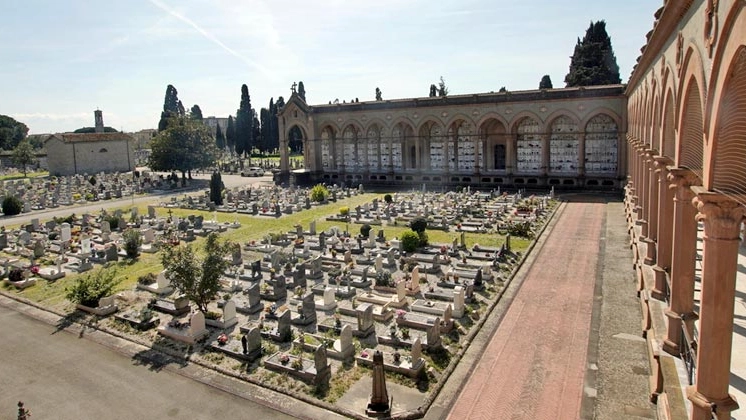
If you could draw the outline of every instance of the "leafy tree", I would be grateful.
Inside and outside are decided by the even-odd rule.
[[[102,267],[91,273],[80,278],[70,287],[66,288],[66,298],[73,303],[80,304],[90,307],[97,307],[100,299],[111,295],[124,278],[117,278],[117,271],[113,268]]]
[[[218,172],[214,172],[211,176],[210,185],[210,201],[214,202],[217,205],[223,205],[222,194],[222,190],[223,186],[221,174]]]
[[[372,227],[371,225],[366,223],[367,224],[363,224],[360,228],[360,233],[361,237],[366,238],[368,238],[372,229]]]
[[[375,97],[376,101],[382,101],[382,93],[381,91],[377,86],[375,92]]]
[[[306,94],[303,81],[300,81],[298,85],[298,95],[305,103],[306,99]]]
[[[247,85],[243,84],[241,88],[241,97],[240,106],[237,112],[235,131],[235,150],[239,157],[245,153],[250,154],[252,145],[253,125],[253,117],[249,93]]]
[[[310,194],[310,199],[315,202],[323,202],[329,195],[329,191],[325,186],[321,184],[317,184],[311,189]]]
[[[247,153],[251,153],[252,149],[258,146],[261,141],[261,125],[257,114],[256,109],[252,109],[252,114],[253,118],[252,125],[252,136],[253,142],[250,149]]]
[[[607,33],[605,20],[591,23],[582,40],[578,38],[570,64],[569,72],[566,76],[565,81],[567,87],[600,85],[620,83],[619,68],[613,50],[610,38]]]
[[[436,85],[435,84],[431,84],[430,86],[429,97],[436,97],[438,92],[438,89]]]
[[[26,138],[17,145],[13,151],[12,160],[15,164],[21,166],[25,178],[27,174],[27,166],[36,162],[35,154],[32,145]]]
[[[203,120],[203,115],[199,105],[195,104],[191,109],[190,112],[190,116],[191,118],[196,120],[201,121]]]
[[[390,204],[393,202],[393,196],[392,198],[391,194],[385,194],[383,198],[385,203]]]
[[[184,117],[178,117],[170,120],[168,127],[165,131],[159,133],[151,142],[151,154],[149,158],[149,167],[156,171],[167,171],[176,170],[182,172],[182,178],[186,180],[186,174],[196,169],[212,166],[217,159],[218,153],[215,143],[212,138],[209,128],[200,122]]]
[[[441,75],[438,90],[438,96],[440,97],[444,97],[448,96],[449,90],[446,85],[443,77]]]
[[[13,150],[26,136],[29,130],[25,124],[17,121],[11,117],[4,115],[0,115],[0,148],[7,150]]]
[[[502,86],[499,90],[500,93],[504,93],[508,91],[507,90],[505,86]]]
[[[541,80],[539,85],[539,89],[552,89],[553,87],[551,79],[549,75],[544,75]]]
[[[416,250],[419,245],[420,241],[420,236],[415,232],[411,230],[402,233],[400,237],[402,248],[405,252],[412,252]]]
[[[183,246],[169,246],[164,249],[161,260],[162,264],[166,270],[172,285],[180,293],[196,304],[198,308],[203,314],[207,312],[207,305],[220,291],[220,278],[228,267],[229,261],[225,258],[232,250],[235,245],[230,242],[220,242],[218,233],[211,233],[207,238],[204,248],[204,257],[200,258],[196,254],[191,245]]]
[[[178,98],[178,93],[175,87],[169,84],[167,87],[165,96],[163,109],[157,130],[162,131],[166,129],[170,119],[175,117],[184,115],[184,111],[183,106]]]
[[[142,244],[142,237],[140,233],[137,229],[129,229],[124,232],[123,236],[124,242],[124,249],[128,258],[135,260],[139,255],[140,251],[140,247]]]
[[[427,219],[423,217],[416,217],[410,221],[409,227],[415,232],[420,233],[424,232],[427,228],[428,224]]]
[[[74,130],[74,133],[78,134],[82,134],[95,133],[95,127],[83,127],[78,129]],[[107,133],[114,133],[118,132],[117,130],[111,127],[107,126],[104,127],[104,132]]]
[[[2,210],[4,215],[9,216],[20,214],[23,208],[23,204],[19,198],[13,195],[7,195],[3,198],[2,205]]]
[[[233,117],[229,116],[225,135],[226,139],[226,145],[231,153],[233,153],[235,146],[235,126]]]
[[[221,153],[222,152],[224,151],[226,146],[226,142],[225,137],[219,123],[217,123],[216,132],[216,145]]]
[[[272,129],[272,118],[270,114],[270,110],[266,108],[260,108],[260,122],[261,126],[259,138],[255,142],[257,147],[259,151],[263,153],[267,151],[267,144],[270,140]],[[270,106],[272,106],[272,102],[270,102]]]

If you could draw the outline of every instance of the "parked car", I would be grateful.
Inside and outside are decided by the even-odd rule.
[[[241,172],[241,176],[243,176],[252,177],[250,176],[256,177],[263,176],[265,172],[263,168],[257,167],[250,167]]]

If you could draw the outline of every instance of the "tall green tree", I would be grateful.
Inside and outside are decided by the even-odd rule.
[[[229,116],[226,130],[225,134],[226,140],[226,145],[228,148],[230,153],[233,153],[235,149],[235,125],[233,117]]]
[[[203,314],[207,312],[207,306],[217,295],[220,290],[220,278],[228,267],[229,262],[226,258],[231,252],[235,245],[230,242],[220,242],[218,233],[211,233],[207,238],[204,248],[204,257],[198,256],[191,245],[183,246],[169,246],[164,249],[161,260],[171,283],[177,291],[196,304],[198,308]]]
[[[20,122],[9,116],[4,115],[0,115],[0,148],[4,150],[14,150],[19,143],[27,136],[29,129],[24,123]]]
[[[23,139],[13,150],[12,159],[13,163],[21,167],[25,178],[27,174],[27,166],[36,163],[36,159],[33,147],[28,139]]]
[[[261,135],[261,125],[256,109],[252,109],[252,113],[253,117],[252,122],[252,142],[251,149],[247,152],[251,155],[253,147],[258,147],[258,144],[262,142]]]
[[[376,86],[375,95],[375,100],[378,101],[382,101],[382,94],[381,90],[377,87]]]
[[[199,105],[195,104],[191,109],[190,112],[190,116],[191,118],[196,120],[201,121],[203,120],[203,115]]]
[[[566,87],[614,84],[621,83],[619,69],[607,31],[605,21],[601,20],[597,22],[591,22],[582,40],[578,38],[571,61],[569,71],[565,79]]]
[[[438,89],[436,85],[431,83],[429,93],[429,97],[436,97],[438,93]]]
[[[216,145],[218,148],[219,152],[224,152],[226,145],[225,137],[219,123],[217,123],[215,139],[216,139]]]
[[[541,80],[539,85],[539,89],[552,89],[553,87],[551,79],[549,75],[544,75]]]
[[[298,85],[298,95],[305,103],[306,99],[306,92],[305,90],[303,81],[300,81]]]
[[[250,154],[252,145],[253,127],[253,117],[249,93],[247,85],[245,83],[241,88],[241,99],[239,108],[237,112],[235,132],[235,149],[240,158],[244,154]]]
[[[213,166],[218,156],[217,148],[208,127],[202,123],[183,116],[174,118],[169,121],[167,129],[159,133],[151,142],[151,153],[149,159],[149,167],[155,171],[179,171],[182,175],[182,179],[186,179],[187,173],[191,177],[192,170]]]
[[[279,131],[278,112],[285,106],[285,102],[283,97],[279,95],[277,102],[273,105],[270,101],[271,125],[271,136],[270,140],[267,145],[267,150],[271,151],[279,149]]]
[[[177,90],[174,86],[169,84],[167,87],[164,102],[163,109],[157,130],[162,131],[166,129],[168,124],[169,119],[180,116],[183,116],[185,112],[182,103],[178,98],[178,94]]]
[[[267,152],[267,144],[271,136],[272,128],[272,118],[270,114],[270,110],[266,108],[260,108],[260,117],[261,129],[260,138],[256,141],[258,150],[263,153]],[[273,106],[272,102],[270,100],[270,106]]]
[[[448,95],[449,91],[448,87],[446,85],[443,77],[441,75],[438,88],[438,96],[441,97],[445,97]]]

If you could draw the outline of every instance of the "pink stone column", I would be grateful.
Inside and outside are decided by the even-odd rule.
[[[640,208],[638,224],[641,226],[640,240],[645,241],[648,236],[648,221],[647,221],[649,206],[649,194],[651,182],[650,177],[650,160],[647,154],[646,149],[642,148],[640,153],[641,165],[641,190],[639,195],[640,197]]]
[[[660,172],[656,170],[654,156],[657,155],[657,150],[649,149],[646,153],[648,160],[649,174],[648,208],[648,212],[646,217],[647,237],[646,255],[644,261],[645,264],[650,265],[654,264],[656,259],[657,226],[658,214],[658,197],[659,179]]]
[[[656,172],[658,176],[658,201],[656,263],[653,267],[654,277],[654,285],[651,295],[656,299],[664,301],[668,290],[666,278],[671,266],[671,257],[673,218],[673,209],[674,191],[669,187],[668,178],[668,171],[667,166],[673,162],[665,156],[655,156],[655,162]]]
[[[698,211],[697,219],[704,222],[704,242],[702,266],[702,284],[697,353],[696,383],[687,388],[687,397],[692,403],[692,420],[709,420],[713,414],[717,420],[727,420],[731,418],[730,413],[738,408],[735,398],[728,393],[729,387],[734,312],[735,290],[741,223],[746,213],[746,208],[740,204],[721,194],[708,191],[701,187],[692,187],[696,195],[693,201]]]
[[[686,320],[686,325],[689,332],[693,332],[693,323],[696,318],[694,307],[695,266],[697,239],[697,223],[695,218],[697,211],[691,203],[693,195],[690,187],[699,181],[691,171],[675,167],[668,167],[668,178],[674,193],[673,208],[671,274],[671,286],[669,304],[665,314],[668,319],[667,334],[663,344],[663,349],[672,355],[679,356],[680,352],[679,344],[682,336],[682,321]]]

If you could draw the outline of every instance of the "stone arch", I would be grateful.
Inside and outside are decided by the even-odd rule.
[[[293,123],[286,129],[285,136],[288,146],[291,150],[291,152],[298,153],[302,153],[306,162],[310,162],[310,157],[308,152],[309,148],[307,144],[309,140],[308,131],[304,125],[297,123]]]
[[[531,173],[536,174],[542,170],[543,163],[543,147],[541,127],[539,119],[526,115],[516,121],[512,127],[515,131],[516,139],[516,156],[517,154],[516,167],[518,173]]]
[[[579,168],[580,130],[577,119],[566,112],[559,111],[552,115],[552,120],[548,120],[549,144],[549,172],[555,174],[574,174],[578,172]]]
[[[364,165],[364,161],[363,153],[359,150],[360,142],[363,137],[363,133],[361,125],[355,121],[348,121],[344,127],[341,138],[342,142],[339,149],[341,161],[344,165],[346,171],[359,171],[363,169]]]
[[[746,46],[742,46],[735,54],[723,81],[723,94],[717,106],[718,113],[715,117],[713,142],[711,155],[713,159],[709,168],[712,178],[711,189],[731,197],[746,206]]]
[[[607,107],[602,106],[593,109],[584,119],[580,120],[579,125],[581,127],[586,127],[589,121],[595,117],[600,114],[604,114],[613,120],[618,127],[624,127],[624,122],[622,118],[619,113]],[[632,119],[634,116],[632,114]]]
[[[466,115],[461,113],[457,113],[449,117],[443,125],[445,127],[448,129],[455,123],[459,121],[463,121],[467,123],[472,127],[476,127],[475,121],[470,117]]]
[[[470,118],[457,115],[457,116],[451,119],[447,126],[447,148],[446,152],[449,156],[448,163],[448,168],[455,171],[472,172],[479,163],[478,152],[481,148],[477,143],[477,132],[473,122]]]
[[[509,132],[512,134],[518,134],[518,128],[520,124],[524,123],[525,119],[529,118],[538,124],[541,124],[543,121],[541,117],[534,113],[530,111],[521,111],[514,116],[510,123],[509,128]]]
[[[389,142],[383,135],[385,125],[382,120],[375,119],[367,124],[364,133],[367,147],[365,152],[366,156],[367,168],[374,171],[379,170],[384,168],[381,161],[381,147],[383,142]]]
[[[678,149],[676,160],[678,166],[687,168],[693,172],[701,179],[703,175],[703,118],[701,94],[697,83],[694,76],[690,77],[683,97],[682,106],[679,112],[681,116],[679,119],[681,122],[679,130],[680,133]]]
[[[662,136],[660,153],[673,161],[675,159],[676,151],[676,104],[673,89],[669,88],[662,106]]]
[[[338,129],[334,126],[328,123],[320,126],[320,132],[319,153],[317,154],[321,162],[321,168],[326,171],[336,170],[337,168],[338,162],[336,158],[338,155],[337,150],[337,143]]]
[[[497,170],[506,170],[510,159],[509,156],[514,149],[512,144],[508,144],[510,140],[505,123],[502,119],[495,118],[481,119],[478,130],[483,143],[481,154],[483,158],[483,168],[488,171]]]
[[[414,126],[408,118],[402,117],[393,124],[391,131],[391,141],[390,150],[385,150],[390,153],[390,163],[394,170],[411,169],[417,169],[416,152],[416,148],[417,144],[414,131]],[[415,154],[410,147],[415,147]],[[384,148],[382,148],[382,155],[384,152]]]
[[[618,152],[619,136],[619,126],[614,118],[610,114],[604,113],[596,113],[593,117],[589,119],[584,127],[585,135],[585,143],[584,162],[586,173],[591,173],[611,175],[616,174],[618,165],[619,156]]]
[[[447,162],[445,152],[447,140],[441,121],[429,116],[419,125],[417,133],[418,133],[420,148],[421,169],[428,170],[444,170]]]

